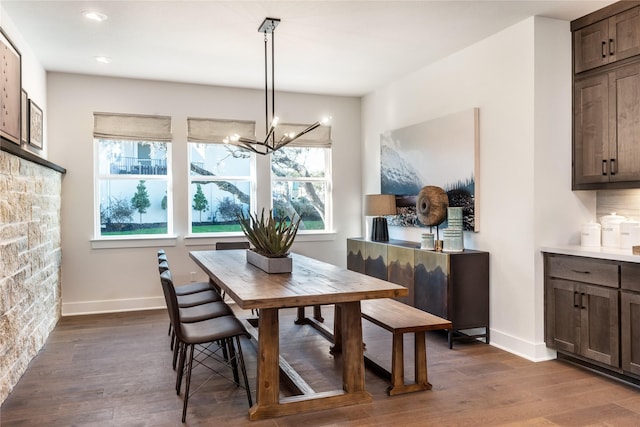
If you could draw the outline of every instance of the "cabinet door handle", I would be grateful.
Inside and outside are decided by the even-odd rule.
[[[585,302],[584,302],[586,294],[585,293],[581,293],[581,307],[582,309],[586,309],[587,308]]]
[[[611,169],[610,175],[615,175],[616,173],[616,159],[610,159]]]
[[[574,308],[580,308],[580,306],[578,302],[577,303],[577,298],[579,294],[577,291],[574,291],[573,304]]]
[[[605,176],[607,175],[607,161],[608,160],[604,159],[602,161],[602,175]]]
[[[606,41],[602,41],[602,51],[601,49],[602,58],[606,58],[607,55],[606,50]]]
[[[584,271],[572,269],[571,271],[575,273],[582,274],[591,274],[590,271]]]
[[[615,51],[615,43],[614,39],[609,39],[609,55],[614,55]]]

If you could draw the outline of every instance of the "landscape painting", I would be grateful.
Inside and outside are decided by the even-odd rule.
[[[478,231],[478,196],[477,191],[478,163],[478,134],[479,108],[470,109],[413,125],[388,131],[381,135],[381,194],[395,194],[398,200],[412,200],[425,185],[437,186],[446,190],[449,200],[449,206],[463,208],[463,222],[465,230]],[[414,204],[398,203],[398,216],[388,217],[389,225],[414,226],[423,226],[417,218]]]

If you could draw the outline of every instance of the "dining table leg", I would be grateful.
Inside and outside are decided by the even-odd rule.
[[[260,309],[259,324],[259,332],[257,366],[257,379],[256,402],[249,412],[250,419],[259,419],[264,417],[264,411],[268,412],[275,406],[279,404],[280,381],[279,360],[279,324],[278,309],[272,308]]]
[[[333,340],[333,344],[330,348],[330,354],[338,354],[342,352],[342,315],[341,304],[334,304],[334,321]]]
[[[362,324],[361,319],[361,308],[360,301],[348,302],[339,304],[340,308],[341,326],[341,341],[343,364],[343,388],[345,392],[350,393],[365,392],[365,373],[363,351]]]

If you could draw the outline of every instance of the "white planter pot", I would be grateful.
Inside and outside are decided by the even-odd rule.
[[[268,273],[290,273],[292,270],[292,258],[288,257],[278,258],[267,257],[259,254],[251,250],[246,250],[247,258],[247,262],[259,268]]]

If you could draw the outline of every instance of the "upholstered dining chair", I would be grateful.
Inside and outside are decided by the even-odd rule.
[[[207,291],[211,290],[215,290],[210,284],[209,282],[193,282],[187,284],[176,286],[176,295],[184,295]],[[163,249],[159,249],[157,255],[160,273],[161,272],[169,268],[169,265],[167,256]]]
[[[226,306],[221,295],[212,287],[206,282],[196,282],[175,287],[176,294],[178,299],[178,304],[181,309],[188,309],[185,313],[185,319],[193,319],[192,321],[202,320],[208,318],[214,317],[221,309],[211,303],[221,302]],[[167,258],[163,250],[158,251],[158,265],[159,273],[170,270]],[[174,351],[173,365],[175,369],[176,364],[177,350],[174,346],[175,342],[175,335],[173,331],[172,323],[170,321],[168,329],[168,334],[170,337],[170,349]],[[226,309],[230,310],[227,306]]]
[[[228,315],[191,323],[184,322],[181,318],[177,298],[170,271],[166,270],[160,274],[163,291],[167,300],[169,315],[176,335],[180,356],[176,381],[176,393],[180,394],[183,375],[185,378],[185,388],[183,402],[182,422],[185,422],[190,390],[192,371],[195,363],[206,367],[215,373],[220,374],[216,369],[206,364],[208,358],[212,359],[231,368],[233,375],[233,381],[237,386],[241,386],[238,369],[239,368],[244,380],[244,386],[247,395],[249,406],[252,406],[252,399],[245,366],[240,337],[249,335],[240,322],[234,315]],[[220,356],[219,351],[223,351],[223,356]],[[194,355],[198,346],[197,354]]]

